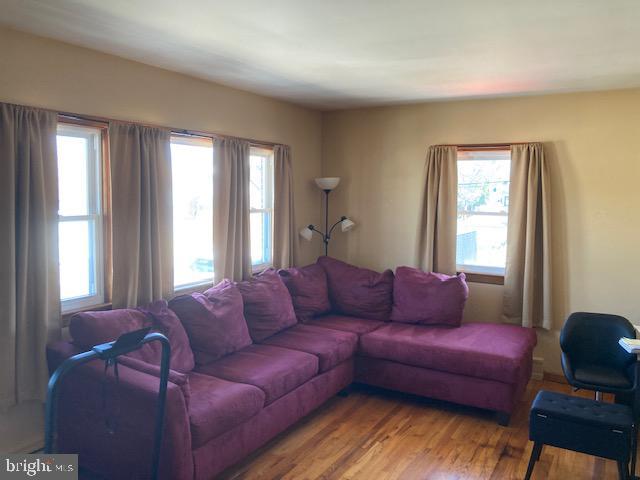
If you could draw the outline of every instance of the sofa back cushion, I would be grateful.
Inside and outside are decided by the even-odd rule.
[[[457,326],[461,324],[464,307],[468,294],[468,287],[465,280],[465,274],[461,273],[455,276],[431,272],[424,272],[418,269],[404,266],[396,269],[393,293],[393,307],[391,315],[391,321],[408,323],[435,324]]]
[[[276,270],[269,269],[248,280],[236,283],[242,296],[244,307],[244,315],[253,341],[259,342],[297,323],[296,315],[289,292]]]
[[[237,287],[227,279],[205,292],[179,296],[169,301],[169,306],[178,316],[185,328],[194,354],[196,364],[203,365],[243,348],[252,343],[243,313],[242,297]]]
[[[194,367],[194,356],[190,344],[188,336],[183,325],[175,313],[169,308],[166,300],[159,300],[147,305],[136,309],[142,312],[153,318],[154,322],[154,329],[164,334],[169,339],[171,346],[171,369],[183,373],[190,372]],[[161,360],[151,363],[159,365]]]
[[[167,336],[171,344],[171,369],[181,372],[190,372],[194,367],[194,359],[185,330],[177,317],[169,308],[165,300],[160,300],[142,307],[136,308],[89,312],[83,312],[76,314],[71,318],[69,329],[74,344],[82,348],[90,348],[95,345],[115,340],[124,333],[148,327]],[[142,346],[139,350],[132,351],[126,355],[154,365],[159,365],[161,360],[161,344],[157,342],[152,342]]]
[[[329,313],[331,309],[326,272],[319,264],[315,263],[304,267],[296,268],[282,269],[278,271],[291,296],[294,309],[297,317],[303,321],[324,314]]]
[[[318,259],[318,263],[323,267],[327,275],[330,301],[333,310],[337,313],[371,319],[388,321],[391,309],[394,277],[391,269],[380,273],[367,269],[357,267],[329,257],[323,256]]]

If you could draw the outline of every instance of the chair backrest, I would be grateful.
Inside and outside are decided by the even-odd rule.
[[[570,315],[564,325],[560,335],[560,343],[562,351],[568,356],[575,368],[581,364],[600,365],[615,368],[624,369],[637,360],[636,356],[625,351],[618,343],[620,337],[636,338],[635,328],[626,318],[616,315],[596,313],[577,312]]]

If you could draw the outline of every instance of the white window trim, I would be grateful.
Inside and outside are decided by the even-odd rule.
[[[94,238],[94,242],[89,248],[93,247],[95,294],[70,298],[61,301],[61,313],[66,313],[104,304],[105,297],[104,278],[104,263],[103,226],[104,220],[102,204],[102,150],[101,146],[102,131],[96,128],[60,123],[57,129],[57,135],[94,139],[89,142],[89,159],[87,172],[88,176],[88,186],[94,193],[89,195],[88,214],[71,216],[58,215],[58,223],[78,221],[88,221],[91,228],[90,232]],[[84,131],[85,135],[78,134]]]
[[[251,147],[251,156],[260,156],[270,161],[265,162],[266,167],[263,172],[265,189],[264,197],[267,201],[263,202],[271,206],[264,208],[250,208],[250,213],[265,213],[269,215],[270,220],[269,224],[270,230],[267,240],[268,244],[266,250],[263,245],[263,252],[267,252],[267,261],[260,264],[252,264],[252,272],[255,274],[273,266],[273,246],[274,190],[274,168],[273,151],[263,148]]]
[[[456,270],[460,272],[472,274],[490,275],[504,278],[506,267],[498,267],[478,265],[460,264],[456,264]],[[478,212],[474,211],[462,211],[456,210],[456,217],[461,213],[471,215],[478,215],[493,216],[508,217],[508,211],[482,211]],[[472,161],[477,161],[477,159],[471,158],[461,158],[458,156],[456,160],[457,162]],[[511,151],[505,148],[504,151]],[[460,187],[457,183],[456,188]]]

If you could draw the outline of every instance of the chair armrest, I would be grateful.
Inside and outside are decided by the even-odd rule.
[[[575,385],[574,370],[571,361],[569,357],[566,353],[562,352],[561,357],[561,363],[564,374],[567,380],[570,385]]]
[[[123,364],[119,365],[119,379],[117,383],[112,371],[105,375],[102,361],[96,360],[75,369],[66,376],[59,390],[58,429],[57,452],[79,453],[79,463],[90,471],[108,478],[148,478],[150,474],[151,458],[155,428],[155,416],[160,378]],[[193,469],[190,426],[186,400],[180,386],[169,381],[167,391],[163,443],[161,453],[160,478],[193,478]],[[50,345],[47,350],[50,369],[54,369],[73,352],[73,346],[65,342]],[[107,419],[114,427],[111,432],[107,425]]]

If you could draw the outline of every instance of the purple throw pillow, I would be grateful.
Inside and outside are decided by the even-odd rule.
[[[182,324],[176,315],[168,306],[167,300],[159,300],[142,307],[136,309],[150,316],[154,321],[154,329],[162,333],[169,339],[171,346],[171,369],[180,372],[185,373],[194,369],[194,358],[187,334]],[[159,365],[161,358],[159,357],[157,362],[151,362]]]
[[[295,312],[298,318],[302,320],[309,319],[330,312],[331,308],[330,304],[326,272],[321,266],[316,263],[304,267],[296,268],[283,269],[278,272],[285,284],[291,296]]]
[[[297,323],[296,317],[290,294],[277,272],[273,269],[269,269],[251,279],[237,283],[238,288],[241,292],[244,305],[244,313],[252,339],[257,343]]]
[[[148,327],[154,327],[153,318],[138,309],[116,309],[114,310],[79,312],[70,318],[69,331],[74,344],[83,349],[89,349],[98,344],[114,341],[122,334]],[[159,363],[161,358],[161,346],[158,341],[143,345],[140,349],[130,352],[125,355],[150,363]]]
[[[397,267],[393,292],[393,305],[391,320],[396,322],[460,326],[465,303],[468,296],[468,287],[465,280],[465,274],[461,273],[455,276],[431,272],[424,272],[418,269],[404,266],[406,267]]]
[[[74,315],[71,319],[69,328],[73,343],[83,348],[90,348],[95,345],[115,340],[124,333],[148,327],[167,336],[171,344],[171,369],[181,372],[190,372],[194,367],[194,361],[193,356],[186,333],[180,321],[168,307],[166,300],[159,300],[143,307],[136,308],[89,312],[82,312]],[[158,341],[142,345],[140,349],[129,352],[126,356],[159,366],[161,360],[161,345]]]
[[[228,280],[223,280],[221,283],[207,290],[204,294],[198,293],[176,297],[169,302],[169,306],[177,315],[184,326],[190,341],[196,363],[201,365],[209,363],[228,354],[232,353],[251,344],[251,340],[243,313],[242,297],[237,287]]]
[[[391,312],[394,276],[392,270],[386,270],[382,273],[354,266],[330,257],[323,256],[318,259],[318,263],[323,267],[327,275],[330,299],[333,310],[339,313],[363,318],[387,321]]]

